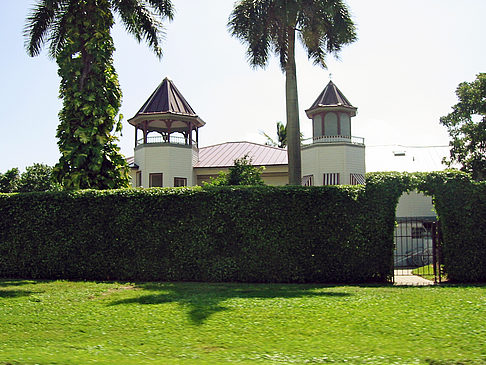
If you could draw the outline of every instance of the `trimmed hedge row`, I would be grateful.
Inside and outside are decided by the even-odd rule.
[[[469,175],[459,172],[449,171],[447,172],[440,172],[416,174],[412,175],[412,184],[419,190],[433,197],[436,211],[440,221],[443,235],[443,264],[449,280],[459,282],[486,282],[486,182],[474,182]]]
[[[383,282],[391,277],[393,266],[393,238],[396,205],[402,192],[416,189],[433,196],[443,232],[443,262],[449,279],[463,282],[486,281],[486,183],[476,183],[463,173],[441,172],[416,174],[382,173],[368,174],[366,186],[292,187],[247,187],[179,188],[10,194],[0,194],[0,277],[61,279],[158,281],[309,282]]]
[[[392,175],[372,177],[366,186],[309,187],[240,187],[137,189],[110,191],[91,191],[0,195],[0,277],[103,280],[164,281],[304,282],[382,282],[388,280],[392,271],[394,216],[395,208],[403,187],[396,185],[397,178]]]

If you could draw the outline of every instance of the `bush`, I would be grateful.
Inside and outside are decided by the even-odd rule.
[[[461,282],[471,282],[486,281],[486,182],[474,182],[468,174],[456,171],[448,171],[423,174],[416,174],[417,180],[417,188],[427,194],[433,196],[435,206],[441,225],[443,236],[443,264],[449,280]]]
[[[308,188],[294,187],[242,187],[174,188],[137,190],[58,192],[0,195],[0,276],[12,277],[56,279],[121,280],[280,282],[354,282],[385,281],[391,276],[393,241],[394,213],[400,191],[387,188],[389,183],[378,183],[365,186],[319,187]]]
[[[59,279],[158,281],[309,282],[384,282],[391,277],[393,266],[394,233],[396,204],[402,192],[417,189],[433,196],[444,234],[444,265],[449,279],[459,281],[486,281],[486,183],[476,183],[462,173],[443,172],[426,174],[368,173],[366,186],[284,187],[257,186],[251,187],[162,188],[103,191],[54,192],[15,194],[0,194],[0,277]]]

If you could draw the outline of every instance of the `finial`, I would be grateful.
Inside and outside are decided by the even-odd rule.
[[[329,80],[332,81],[332,73],[329,73]]]

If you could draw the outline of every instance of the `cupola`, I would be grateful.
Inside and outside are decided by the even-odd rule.
[[[351,118],[356,115],[357,108],[353,106],[332,81],[330,81],[309,109],[305,110],[307,115],[312,120],[313,126],[313,141],[318,142],[347,141],[351,141]]]
[[[198,145],[198,128],[206,124],[195,112],[171,80],[166,77],[143,105],[133,118],[129,119],[128,122],[135,127],[135,145],[151,143],[171,143],[192,145],[193,144]],[[143,133],[143,139],[138,140],[138,132],[140,129]],[[157,132],[160,136],[149,137],[148,134],[152,132]],[[197,133],[193,141],[193,131]],[[173,136],[174,132],[180,135]]]

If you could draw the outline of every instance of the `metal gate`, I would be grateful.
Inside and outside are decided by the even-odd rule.
[[[404,218],[397,218],[397,225],[395,229],[394,271],[394,275],[418,275],[432,280],[436,283],[441,283],[441,257],[440,252],[441,242],[440,227],[435,217],[406,217]]]

